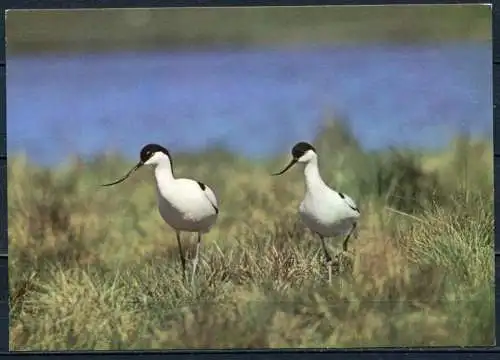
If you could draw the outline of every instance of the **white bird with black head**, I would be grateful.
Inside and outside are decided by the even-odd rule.
[[[331,281],[331,274],[333,261],[326,247],[325,238],[330,237],[345,236],[342,247],[343,251],[347,251],[348,240],[356,228],[358,220],[360,216],[360,212],[354,201],[347,195],[336,191],[327,186],[321,177],[319,172],[318,161],[318,156],[315,148],[310,144],[306,142],[299,142],[293,146],[291,152],[292,158],[289,164],[280,172],[273,174],[274,176],[283,174],[295,164],[299,164],[303,165],[306,189],[305,196],[299,207],[299,212],[301,219],[308,228],[319,236],[322,246],[329,273],[329,281]]]
[[[181,232],[194,232],[198,234],[195,257],[193,263],[191,282],[193,284],[199,257],[202,234],[207,233],[215,223],[219,212],[217,200],[213,191],[204,183],[191,179],[174,177],[172,159],[168,150],[158,144],[147,144],[140,150],[140,161],[125,175],[121,179],[101,186],[109,186],[117,184],[125,180],[134,172],[145,165],[153,167],[156,184],[159,212],[164,221],[175,230],[178,244],[179,254],[182,266],[183,279],[185,279],[186,264],[180,237]]]

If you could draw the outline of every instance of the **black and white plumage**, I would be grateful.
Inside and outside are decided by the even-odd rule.
[[[173,173],[172,160],[168,149],[156,144],[148,144],[140,150],[140,161],[124,176],[115,182],[102,185],[107,186],[118,184],[144,165],[153,166],[155,176],[159,211],[162,218],[169,226],[175,230],[178,244],[180,258],[182,266],[183,278],[185,278],[185,260],[180,237],[181,232],[194,232],[198,234],[195,258],[193,262],[193,267],[191,281],[193,283],[199,259],[199,254],[202,234],[207,233],[215,223],[219,212],[216,196],[210,187],[199,181],[185,178],[175,178]]]
[[[327,186],[320,176],[318,164],[318,156],[315,148],[310,144],[306,142],[299,142],[293,146],[291,152],[292,158],[289,164],[281,171],[272,175],[281,175],[297,163],[303,165],[306,188],[305,196],[299,207],[299,215],[306,226],[320,237],[325,258],[329,268],[329,277],[331,280],[331,273],[332,259],[326,247],[325,238],[330,237],[345,236],[343,243],[343,250],[347,251],[348,240],[356,228],[358,220],[360,216],[360,212],[355,202],[348,195],[336,191]]]

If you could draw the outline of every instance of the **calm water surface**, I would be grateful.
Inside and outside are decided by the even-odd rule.
[[[492,90],[491,44],[462,44],[423,46],[382,46],[307,48],[280,50],[225,50],[194,52],[155,52],[29,56],[7,58],[7,92],[8,152],[25,151],[32,160],[46,164],[61,162],[70,154],[92,155],[107,150],[116,150],[134,158],[142,145],[149,142],[158,142],[176,150],[197,150],[215,143],[225,144],[232,150],[247,156],[260,157],[286,150],[297,140],[312,140],[321,122],[330,114],[339,114],[348,118],[353,130],[366,148],[379,148],[394,145],[426,146],[433,147],[443,145],[457,130],[466,130],[478,135],[492,136]]]

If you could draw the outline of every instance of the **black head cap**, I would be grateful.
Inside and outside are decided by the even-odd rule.
[[[161,152],[165,154],[169,157],[170,157],[168,150],[160,145],[156,144],[146,144],[141,150],[140,155],[140,159],[142,163],[143,163],[150,159],[155,153],[160,152]]]
[[[316,149],[310,144],[306,142],[299,142],[293,146],[291,153],[294,159],[298,159],[304,155],[307,151],[311,150],[315,152],[316,152]]]

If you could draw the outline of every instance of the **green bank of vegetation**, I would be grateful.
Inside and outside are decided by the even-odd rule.
[[[216,191],[221,211],[219,221],[203,242],[196,288],[182,284],[175,234],[159,219],[150,171],[142,170],[126,182],[113,188],[98,188],[98,184],[115,179],[133,163],[111,153],[88,161],[74,160],[55,169],[36,168],[22,156],[11,156],[8,164],[10,310],[10,346],[11,350],[89,349],[316,347],[483,345],[494,344],[493,235],[493,181],[491,141],[474,141],[460,135],[442,152],[420,154],[410,151],[365,152],[346,126],[336,122],[326,124],[314,142],[320,154],[321,172],[327,182],[356,199],[362,211],[359,236],[352,241],[352,267],[336,277],[331,285],[326,282],[318,240],[297,221],[297,207],[303,195],[303,178],[298,169],[279,179],[268,175],[286,162],[285,156],[256,163],[216,148],[199,154],[174,154],[177,175],[202,179]],[[193,254],[194,239],[183,241],[190,258]]]
[[[185,8],[159,9],[132,9],[33,11],[8,11],[6,23],[8,53],[50,51],[86,51],[130,49],[212,46],[262,46],[291,45],[298,43],[327,43],[346,44],[364,42],[427,42],[464,40],[487,41],[491,40],[491,8],[483,5],[457,5],[418,6],[308,7]]]

